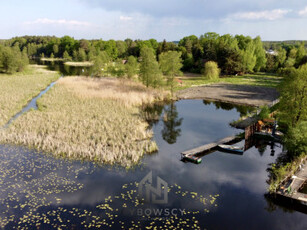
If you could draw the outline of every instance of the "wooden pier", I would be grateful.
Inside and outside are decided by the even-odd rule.
[[[306,165],[307,159],[305,159],[301,165],[298,171],[290,178],[291,182],[290,183],[287,187],[283,186],[280,187],[276,193],[276,194],[295,200],[299,201],[301,204],[306,205],[307,205],[307,195],[303,193],[299,192],[299,190],[303,184],[307,181],[307,163]]]
[[[236,135],[237,136],[230,136],[217,141],[209,144],[203,145],[199,147],[189,150],[185,151],[181,153],[181,156],[184,157],[194,156],[201,153],[209,151],[215,148],[219,145],[222,144],[226,144],[235,141],[239,141],[243,139],[243,138],[240,137]]]

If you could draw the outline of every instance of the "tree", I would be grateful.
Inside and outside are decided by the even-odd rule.
[[[71,61],[72,59],[70,55],[69,55],[67,51],[66,50],[63,54],[63,59],[67,61]]]
[[[256,63],[254,67],[254,71],[258,72],[263,68],[266,66],[267,59],[266,58],[266,53],[263,47],[263,45],[260,37],[258,36],[254,39],[255,51],[254,51],[256,58]]]
[[[257,57],[256,59],[255,52],[255,45],[253,40],[248,36],[246,37],[242,35],[238,35],[235,37],[238,43],[238,46],[240,50],[240,52],[242,63],[242,72],[253,72],[254,66],[255,68]]]
[[[54,44],[53,47],[53,52],[56,56],[58,54],[59,50],[59,48],[57,44]]]
[[[94,60],[93,70],[93,74],[97,76],[101,76],[103,72],[104,72],[107,67],[108,61],[109,63],[110,58],[106,52],[104,51],[103,51],[99,53],[99,54]]]
[[[303,59],[306,55],[306,52],[304,42],[301,42],[297,50],[296,57],[295,65],[297,66],[301,65]]]
[[[281,47],[280,47],[277,52],[276,59],[276,66],[275,68],[277,69],[281,67],[284,67],[286,59],[287,59],[287,54],[286,50]]]
[[[286,147],[288,151],[289,152],[294,155],[299,155],[303,153],[307,153],[307,121],[303,121],[294,127],[291,127],[288,131],[286,137],[284,138],[284,142]]]
[[[283,80],[279,89],[281,94],[280,101],[280,117],[281,121],[285,123],[289,127],[295,127],[299,122],[307,119],[307,63],[298,69],[291,68],[286,75]]]
[[[167,51],[169,52],[165,52],[159,55],[159,64],[163,74],[166,76],[167,81],[167,85],[170,86],[171,92],[172,96],[175,83],[174,79],[176,75],[181,75],[182,73],[180,70],[183,65],[182,66],[181,52],[173,51]]]
[[[25,67],[29,62],[26,49],[22,52],[21,53],[19,47],[20,46],[16,45],[13,47],[0,47],[0,66],[5,72],[9,73],[13,73],[17,71],[19,72],[23,71]]]
[[[153,87],[157,87],[161,85],[162,81],[161,72],[153,50],[152,49],[147,47],[143,47],[141,50],[141,57],[140,74],[140,78],[143,84],[147,87],[151,86]]]
[[[220,69],[218,67],[217,63],[212,61],[209,61],[205,63],[203,71],[203,74],[206,79],[215,79],[219,78],[220,73]]]
[[[15,61],[15,57],[13,52],[11,48],[7,47],[4,47],[2,50],[2,66],[4,71],[8,73],[12,73],[16,72],[17,68],[16,62]]]
[[[77,60],[82,62],[85,61],[86,61],[87,57],[84,49],[82,48],[80,48],[78,49]]]
[[[129,56],[126,65],[125,63],[125,68],[126,74],[129,79],[133,78],[138,72],[138,63],[136,58],[132,56]]]

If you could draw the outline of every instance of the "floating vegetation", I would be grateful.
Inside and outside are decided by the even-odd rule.
[[[1,146],[0,165],[1,170],[0,181],[0,227],[7,229],[31,229],[35,228],[42,229],[78,229],[82,228],[97,229],[165,229],[203,229],[199,222],[210,209],[216,207],[217,195],[204,196],[195,192],[185,190],[176,184],[169,186],[168,191],[169,203],[161,206],[146,203],[138,195],[138,182],[125,183],[118,192],[110,196],[105,194],[97,204],[84,206],[67,205],[66,200],[69,193],[81,192],[86,188],[79,178],[89,177],[99,169],[90,163],[82,164],[49,158],[37,152],[30,152],[25,148],[19,147]]]
[[[4,228],[13,223],[14,227],[18,222],[18,225],[23,224],[26,217],[31,218],[40,210],[52,205],[61,205],[61,195],[69,193],[73,193],[82,189],[84,185],[76,181],[80,174],[91,174],[94,168],[87,164],[79,165],[77,164],[73,165],[68,162],[62,161],[47,157],[36,152],[30,152],[25,148],[20,147],[0,146],[1,153],[0,158],[0,167],[1,171],[0,178],[0,227]]]
[[[55,72],[49,71],[42,66],[34,65],[30,65],[28,71],[21,73],[16,73],[12,75],[6,74],[1,74],[0,77],[0,127],[4,125],[10,118],[22,109],[22,107],[26,105],[28,101],[32,99],[36,95],[43,89],[47,87],[50,83],[59,78],[59,74]]]
[[[158,97],[158,93],[152,90],[148,90],[140,84],[128,81],[122,81],[115,79],[97,79],[68,77],[59,80],[57,85],[51,89],[48,93],[38,100],[39,111],[31,111],[25,114],[12,123],[9,128],[0,133],[0,142],[7,143],[15,143],[33,147],[47,152],[51,152],[56,156],[93,161],[106,164],[117,164],[128,168],[138,164],[145,153],[150,153],[156,151],[158,146],[151,139],[154,133],[148,129],[148,124],[141,118],[139,105],[143,103],[151,103]]]

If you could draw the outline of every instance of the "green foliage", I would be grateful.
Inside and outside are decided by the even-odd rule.
[[[183,73],[179,70],[181,69],[183,65],[182,64],[181,53],[176,51],[170,51],[162,53],[159,56],[159,62],[160,68],[162,72],[166,77],[167,81],[167,85],[170,86],[171,92],[172,94],[174,89],[175,83],[174,79],[176,75],[180,75]]]
[[[63,59],[67,61],[71,61],[72,59],[70,55],[69,55],[67,51],[66,50],[63,54]]]
[[[112,76],[122,78],[125,76],[125,66],[122,62],[122,60],[119,60],[115,62],[108,66],[108,74],[109,72]]]
[[[217,63],[212,61],[209,61],[204,64],[203,75],[206,79],[210,79],[210,80],[219,78],[220,72],[220,70]]]
[[[269,116],[271,112],[269,107],[267,106],[263,106],[261,109],[261,110],[258,116],[260,119],[264,119],[269,118]]]
[[[102,76],[102,74],[106,71],[107,67],[108,64],[110,59],[108,55],[105,51],[103,51],[99,53],[99,54],[94,60],[93,70],[93,74],[97,76]]]
[[[83,48],[79,48],[77,56],[77,60],[81,62],[86,61],[87,57],[87,56],[84,49]]]
[[[307,121],[303,121],[299,123],[294,127],[291,127],[288,131],[286,136],[284,139],[284,143],[287,149],[290,153],[294,155],[298,155],[302,153],[307,153]]]
[[[138,70],[139,66],[136,58],[132,56],[129,56],[126,64],[125,65],[125,70],[126,74],[129,79],[133,78],[138,72]]]
[[[307,63],[298,69],[293,68],[288,71],[287,75],[285,75],[281,85],[279,89],[281,94],[280,101],[280,118],[282,122],[287,124],[289,128],[290,127],[295,127],[299,122],[307,119]]]
[[[254,69],[254,71],[258,72],[263,68],[266,66],[267,59],[266,58],[266,53],[263,47],[261,39],[258,35],[254,40],[255,50],[254,52],[256,57],[256,63]]]
[[[15,45],[14,47],[4,47],[0,46],[0,67],[4,72],[12,74],[12,73],[17,72],[22,72],[24,69],[29,63],[29,62],[26,51],[20,52],[19,46]]]
[[[281,154],[277,159],[277,163],[271,165],[271,167],[266,171],[269,171],[269,184],[270,182],[269,191],[272,192],[276,192],[276,191],[279,187],[283,181],[291,176],[296,172],[303,161],[306,157],[306,153],[302,152],[297,156],[295,156],[287,154]]]
[[[151,86],[155,88],[162,85],[162,76],[157,60],[156,62],[156,57],[153,50],[152,49],[147,47],[143,47],[141,50],[141,57],[140,74],[140,78],[143,84],[147,87]]]

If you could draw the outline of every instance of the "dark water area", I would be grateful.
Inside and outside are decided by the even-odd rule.
[[[42,61],[38,59],[34,59],[36,60],[30,60],[30,64],[34,64],[43,65],[47,66],[48,69],[54,71],[60,72],[63,76],[81,76],[79,75],[87,76],[91,76],[92,74],[92,67],[88,67],[74,66],[64,65],[64,62],[62,61]]]
[[[146,155],[138,166],[129,170],[114,166],[98,166],[91,163],[57,159],[24,147],[0,145],[0,226],[6,229],[18,228],[43,229],[81,229],[85,228],[100,229],[153,229],[154,225],[161,229],[279,229],[307,229],[307,216],[291,207],[286,208],[277,205],[266,198],[268,173],[266,169],[274,162],[283,149],[280,145],[257,142],[242,155],[233,154],[216,151],[202,156],[202,164],[185,163],[180,160],[180,152],[232,135],[237,134],[241,131],[233,128],[228,124],[247,112],[249,108],[222,103],[212,103],[200,100],[186,100],[155,108],[159,116],[157,120],[151,123],[159,149],[157,153]],[[243,140],[235,145],[245,145]]]

